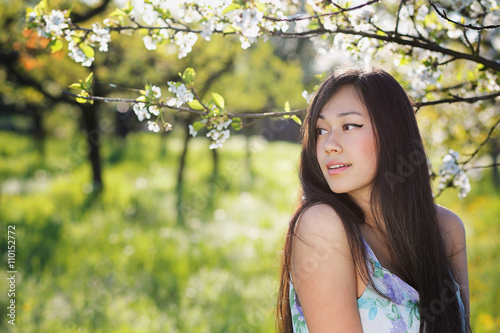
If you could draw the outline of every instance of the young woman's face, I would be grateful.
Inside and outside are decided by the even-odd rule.
[[[368,112],[353,86],[347,85],[339,90],[326,104],[318,117],[316,128],[317,144],[316,149],[318,161],[324,176],[331,190],[336,193],[346,193],[355,199],[365,200],[371,189],[377,166],[377,157],[376,140]]]

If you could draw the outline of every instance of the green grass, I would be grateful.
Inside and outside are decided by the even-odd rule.
[[[11,142],[0,147],[0,220],[2,231],[8,223],[16,225],[17,273],[16,297],[17,313],[15,328],[7,324],[7,316],[0,317],[0,329],[18,332],[274,332],[274,307],[276,301],[280,244],[297,196],[298,182],[296,172],[299,149],[297,145],[279,142],[269,143],[254,137],[248,144],[243,137],[232,137],[219,152],[219,177],[213,181],[211,152],[205,139],[197,138],[191,142],[182,205],[185,225],[178,224],[175,183],[182,142],[177,133],[162,138],[148,133],[131,134],[124,143],[110,137],[105,139],[103,148],[104,190],[98,198],[89,195],[90,167],[86,164],[84,138],[77,136],[67,140],[47,140],[45,159],[37,153],[30,138],[0,132],[0,142]],[[473,186],[471,196],[459,202],[453,189],[446,192],[438,201],[459,213],[467,227],[473,326],[476,332],[496,332],[500,328],[499,301],[500,271],[495,259],[500,245],[496,238],[499,230],[500,196],[494,194],[485,180]],[[0,290],[7,290],[6,269],[0,271]],[[6,267],[6,240],[3,236],[0,243],[3,258],[2,267]],[[7,296],[0,297],[0,307],[6,309]],[[247,143],[252,151],[249,164],[246,156]]]

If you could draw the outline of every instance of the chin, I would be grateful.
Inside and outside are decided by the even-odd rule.
[[[342,194],[347,193],[353,190],[352,188],[339,186],[333,186],[329,185],[330,190],[334,193],[338,194]]]

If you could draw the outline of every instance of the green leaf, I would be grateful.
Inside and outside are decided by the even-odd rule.
[[[285,104],[285,108],[284,106],[285,112],[290,112],[290,104],[288,100]]]
[[[235,33],[236,31],[235,27],[231,26],[227,26],[226,29],[225,27],[222,33],[224,34],[228,34]]]
[[[232,119],[231,126],[237,131],[239,131],[242,127],[241,118],[237,117],[233,118]]]
[[[68,87],[70,88],[81,89],[83,88],[81,82],[79,83],[73,83]]]
[[[93,72],[92,72],[86,77],[85,81],[84,81],[87,86],[90,87],[92,83],[93,77]]]
[[[146,90],[139,90],[139,93],[143,95],[146,95],[147,91],[146,93]]]
[[[182,80],[184,81],[186,85],[190,86],[193,84],[196,74],[194,69],[189,67],[190,68],[186,68],[184,72],[181,76]]]
[[[326,72],[323,72],[323,73],[315,75],[314,77],[320,81],[324,81],[326,78]]]
[[[234,4],[232,4],[227,7],[222,11],[221,16],[233,10],[241,8],[241,5],[233,3]]]
[[[205,126],[202,122],[198,121],[196,123],[195,121],[192,125],[195,131],[199,131],[200,130]]]
[[[141,102],[146,102],[146,97],[143,95],[141,96],[137,98],[136,97],[136,101]]]
[[[57,39],[52,41],[48,44],[51,46],[51,52],[54,53],[62,49],[63,45],[63,42],[61,40]]]
[[[88,100],[84,98],[80,98],[83,97],[87,97],[89,96],[87,92],[83,90],[80,92],[80,96],[82,97],[76,97],[76,102],[81,103],[83,104],[88,102]]]
[[[213,98],[215,103],[219,108],[224,109],[225,102],[222,96],[216,93],[212,93]]]
[[[127,3],[126,8],[124,8],[124,11],[127,15],[131,13],[132,12],[134,8],[131,3],[131,0],[129,0]]]
[[[42,14],[44,14],[46,12],[47,8],[47,0],[42,0],[36,5],[34,9],[37,13]]]
[[[189,101],[188,105],[191,109],[198,110],[204,110],[204,108],[202,104],[197,100],[194,100],[190,102]]]
[[[110,14],[108,15],[111,17],[123,17],[128,15],[127,13],[120,9],[116,9]]]
[[[302,121],[301,120],[298,116],[294,115],[291,116],[291,117],[297,124],[302,125]]]
[[[290,117],[290,115],[283,115],[284,120],[285,119],[289,119]]]
[[[91,46],[87,45],[81,45],[80,47],[88,59],[94,57],[95,53],[94,49]]]
[[[264,4],[260,2],[255,2],[255,5],[257,9],[261,12],[265,12],[266,10],[266,8]]]

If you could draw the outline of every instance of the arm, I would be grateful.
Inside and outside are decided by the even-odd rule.
[[[458,216],[450,210],[438,205],[437,209],[442,231],[445,242],[448,255],[453,273],[460,287],[460,292],[463,296],[467,313],[469,316],[469,287],[467,261],[466,244],[466,236],[464,224]]]
[[[356,271],[342,222],[337,214],[330,206],[320,204],[308,208],[302,215],[299,220],[295,231],[298,237],[294,237],[292,245],[292,255],[291,262],[293,283],[300,301],[309,332],[363,332],[357,306],[356,281]]]

